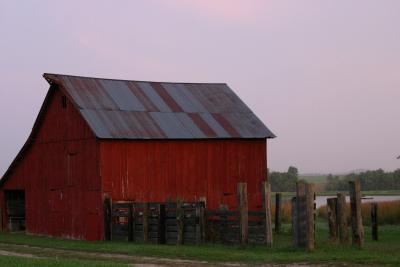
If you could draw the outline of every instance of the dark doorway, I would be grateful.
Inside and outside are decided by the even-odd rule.
[[[20,231],[25,231],[25,190],[6,190],[5,192],[8,224],[8,229],[13,232]]]

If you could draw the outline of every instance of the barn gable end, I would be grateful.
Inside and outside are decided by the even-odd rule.
[[[1,199],[5,198],[5,192],[12,190],[25,190],[25,205],[26,231],[31,233],[93,240],[102,238],[102,232],[98,231],[100,227],[89,227],[84,221],[100,224],[101,212],[99,208],[101,204],[101,184],[98,167],[99,144],[92,132],[72,103],[57,86],[52,86],[47,94],[46,99],[28,140],[19,154],[1,180]],[[7,225],[6,201],[1,201],[3,216],[3,226]]]

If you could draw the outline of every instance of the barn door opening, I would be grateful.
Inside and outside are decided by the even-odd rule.
[[[15,232],[20,231],[25,231],[25,190],[5,190],[6,204],[6,209],[8,221],[8,227],[9,231]]]

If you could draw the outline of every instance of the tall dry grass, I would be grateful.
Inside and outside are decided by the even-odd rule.
[[[378,222],[380,225],[387,224],[400,224],[400,201],[385,201],[383,202],[378,202]],[[362,203],[361,207],[362,211],[363,224],[369,225],[371,221],[371,203]],[[327,218],[326,204],[318,209],[318,216],[325,219]],[[350,224],[350,205],[351,204],[347,203],[346,211],[346,215]]]
[[[281,215],[282,223],[290,223],[291,221],[291,202],[289,201],[282,201],[281,204]],[[272,217],[273,222],[275,219],[275,203],[272,203],[271,207]]]

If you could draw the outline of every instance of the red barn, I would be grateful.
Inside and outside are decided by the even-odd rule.
[[[236,202],[236,183],[247,182],[250,208],[258,208],[261,202],[260,185],[266,174],[266,139],[275,137],[268,129],[226,84],[174,83],[147,82],[92,78],[52,74],[45,74],[44,78],[49,82],[50,87],[31,134],[25,144],[0,181],[1,228],[13,230],[25,229],[29,233],[92,240],[103,240],[103,201],[106,196],[116,200],[152,201],[157,202],[182,197],[188,201],[194,201],[206,197],[208,208],[216,208],[221,202],[235,208]]]

